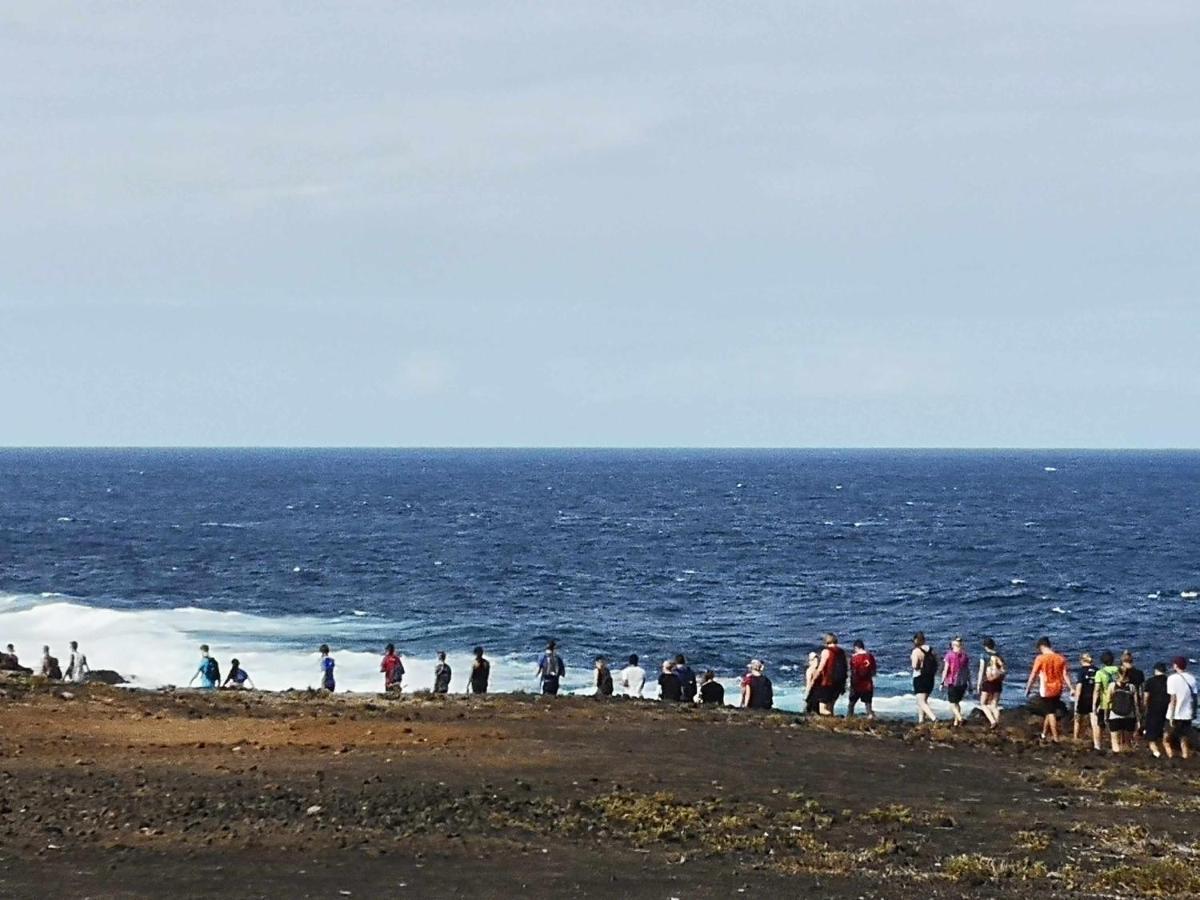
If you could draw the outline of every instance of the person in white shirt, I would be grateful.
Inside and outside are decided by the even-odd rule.
[[[629,657],[629,664],[620,672],[620,682],[628,697],[642,698],[646,677],[646,672],[639,664],[639,657],[634,654]]]
[[[70,641],[70,655],[67,669],[64,674],[67,681],[81,684],[85,681],[89,669],[86,657],[79,649],[76,641]]]
[[[1196,698],[1197,684],[1195,678],[1187,670],[1188,660],[1183,656],[1173,659],[1173,672],[1167,680],[1167,688],[1169,699],[1168,711],[1169,731],[1164,746],[1167,756],[1172,758],[1177,747],[1182,759],[1188,759],[1190,754],[1189,738],[1196,709]]]

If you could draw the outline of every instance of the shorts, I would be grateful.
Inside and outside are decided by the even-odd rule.
[[[934,678],[931,674],[930,676],[919,676],[913,678],[913,694],[923,694],[928,695],[933,693],[934,689]]]
[[[559,691],[559,678],[545,678],[542,683],[542,693],[545,695],[557,695]]]
[[[841,694],[841,690],[836,686],[827,686],[815,685],[812,689],[812,697],[818,703],[833,706]]]
[[[1192,730],[1192,720],[1171,720],[1169,736],[1173,742],[1181,743],[1188,738]]]
[[[980,693],[992,694],[998,696],[1002,693],[1003,687],[1003,679],[985,680],[980,684]]]
[[[1110,732],[1117,733],[1133,733],[1136,729],[1138,720],[1134,717],[1110,717],[1108,720],[1108,728]]]
[[[1105,726],[1108,720],[1109,711],[1106,709],[1096,709],[1092,712],[1096,717],[1097,723],[1102,726]]]
[[[947,699],[952,704],[960,703],[963,699],[968,689],[964,686],[949,686],[947,689]]]
[[[1166,726],[1165,710],[1158,713],[1152,713],[1147,715],[1145,722],[1144,734],[1147,740],[1154,741],[1162,740]]]
[[[1036,714],[1044,716],[1058,715],[1066,710],[1065,706],[1060,697],[1037,697],[1030,701],[1030,707]]]
[[[872,705],[873,701],[873,690],[859,692],[851,691],[849,698],[849,704],[855,704],[861,702],[868,707]]]

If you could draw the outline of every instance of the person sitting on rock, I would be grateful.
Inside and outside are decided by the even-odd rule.
[[[233,658],[230,662],[230,668],[222,685],[222,689],[256,689],[247,672],[240,666],[240,662],[237,658]]]
[[[62,679],[62,671],[58,660],[50,652],[50,648],[48,645],[43,647],[43,653],[41,667],[41,675],[50,680],[58,681]]]

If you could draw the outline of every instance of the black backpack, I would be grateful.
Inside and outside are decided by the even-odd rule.
[[[832,676],[832,682],[833,686],[840,689],[844,688],[848,679],[848,663],[845,651],[838,647],[833,647]]]
[[[211,682],[215,684],[220,684],[220,668],[217,660],[210,656],[207,660],[205,670],[205,677]]]
[[[1119,718],[1132,718],[1136,713],[1136,702],[1132,686],[1128,684],[1118,684],[1113,691],[1110,704],[1110,713]]]
[[[924,651],[921,666],[921,674],[923,677],[936,678],[938,666],[938,658],[936,653],[931,647],[928,650]]]

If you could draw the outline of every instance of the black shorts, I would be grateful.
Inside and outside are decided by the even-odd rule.
[[[542,693],[545,695],[557,695],[559,691],[559,678],[545,678],[542,683]]]
[[[1137,727],[1137,719],[1134,717],[1110,717],[1108,720],[1108,728],[1110,732],[1117,733],[1133,733]]]
[[[934,680],[933,676],[919,676],[913,678],[913,694],[923,694],[928,695],[933,693],[934,689]]]
[[[1098,724],[1102,726],[1106,726],[1108,719],[1109,711],[1106,709],[1095,709],[1094,711]]]
[[[1029,706],[1037,715],[1047,716],[1052,715],[1057,715],[1065,711],[1065,706],[1060,698],[1039,697],[1031,699]]]
[[[860,692],[851,691],[849,698],[850,704],[855,704],[861,702],[867,706],[871,706],[873,702],[873,691]]]
[[[1158,713],[1149,713],[1145,721],[1144,734],[1148,741],[1158,741],[1162,739],[1165,731],[1166,723],[1165,711]]]
[[[1174,742],[1181,742],[1187,739],[1191,733],[1192,729],[1192,721],[1188,720],[1172,720],[1170,726],[1169,737]]]
[[[813,699],[818,703],[833,706],[841,694],[841,690],[836,686],[828,686],[814,685],[812,692]]]
[[[949,686],[947,689],[947,699],[952,704],[960,703],[966,694],[967,688],[964,686]]]

